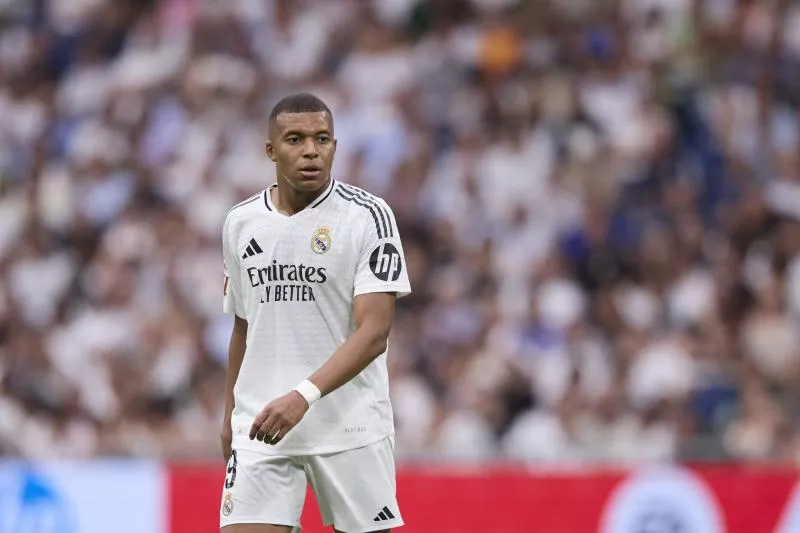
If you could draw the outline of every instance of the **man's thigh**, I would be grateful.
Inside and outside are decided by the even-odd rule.
[[[391,530],[387,529],[385,530],[384,530],[373,532],[371,533],[391,533]],[[344,532],[337,530],[335,530],[335,533],[347,533],[349,532]]]
[[[368,446],[338,453],[306,457],[306,468],[317,499],[324,524],[344,533],[377,533],[402,526],[403,522],[397,502],[393,445],[390,437]]]
[[[289,457],[267,455],[247,450],[234,450],[228,463],[226,477],[223,486],[220,513],[220,527],[222,533],[294,533],[299,531],[300,521],[306,494],[306,475],[302,464]]]
[[[264,524],[233,524],[221,528],[221,533],[293,533],[294,529],[289,526],[284,526]]]

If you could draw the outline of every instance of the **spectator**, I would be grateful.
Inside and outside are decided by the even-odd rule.
[[[0,451],[35,458],[103,455],[216,456],[230,322],[220,313],[220,225],[229,207],[275,181],[274,170],[262,154],[266,114],[277,97],[298,88],[319,92],[334,109],[339,146],[336,176],[389,199],[403,234],[414,294],[400,302],[391,344],[390,365],[399,457],[467,461],[516,460],[530,462],[648,462],[684,458],[798,461],[799,424],[792,412],[796,405],[798,296],[800,123],[797,116],[798,8],[784,3],[654,0],[537,2],[528,0],[258,1],[163,0],[123,7],[109,0],[66,0],[46,3],[0,2],[0,329]]]

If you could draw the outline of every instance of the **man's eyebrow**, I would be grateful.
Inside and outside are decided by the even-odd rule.
[[[330,130],[326,128],[315,131],[310,134],[304,131],[296,130],[290,130],[286,131],[283,135],[284,138],[294,135],[302,137],[308,135],[316,136],[322,134],[326,134],[330,135]]]

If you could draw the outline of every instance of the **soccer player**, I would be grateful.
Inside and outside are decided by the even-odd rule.
[[[230,343],[225,417],[221,441],[227,465],[220,516],[222,533],[298,533],[308,482],[314,490],[324,523],[343,533],[387,532],[404,524],[396,501],[393,415],[389,397],[386,350],[397,298],[411,292],[395,217],[386,202],[360,189],[331,179],[330,172],[336,148],[332,115],[325,103],[311,94],[296,94],[279,101],[270,114],[266,155],[276,164],[277,183],[231,208],[223,226],[223,252],[225,268],[224,310],[236,316]]]

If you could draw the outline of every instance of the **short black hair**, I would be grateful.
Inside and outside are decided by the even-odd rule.
[[[332,112],[325,102],[318,97],[310,93],[298,93],[289,95],[281,99],[272,109],[269,116],[269,124],[273,125],[280,114],[287,113],[302,113],[327,112],[332,117]]]

